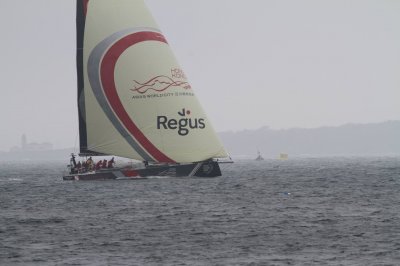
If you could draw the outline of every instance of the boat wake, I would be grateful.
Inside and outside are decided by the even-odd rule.
[[[149,179],[168,179],[172,177],[170,176],[149,176],[145,178]]]
[[[25,180],[21,178],[8,178],[6,179],[0,180],[1,183],[1,181],[4,182],[20,182]]]

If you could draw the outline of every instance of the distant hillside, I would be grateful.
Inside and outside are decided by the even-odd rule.
[[[374,155],[400,155],[400,121],[390,121],[386,122],[373,124],[350,124],[337,127],[324,127],[312,129],[306,129],[298,128],[282,130],[275,130],[265,127],[255,130],[246,130],[235,132],[223,132],[219,134],[223,143],[232,156],[256,156],[257,150],[260,150],[264,157],[277,157],[279,153],[287,153],[291,156],[302,156],[300,155],[319,156]]]
[[[388,121],[388,122],[372,124],[350,124],[338,127],[324,127],[312,129],[306,129],[298,128],[282,130],[275,130],[265,127],[255,130],[246,130],[235,132],[225,132],[219,133],[221,139],[229,153],[232,155],[233,159],[242,157],[255,158],[259,149],[265,158],[276,158],[281,153],[286,153],[290,156],[349,156],[400,155],[400,121]],[[64,160],[68,162],[69,156],[72,152],[76,153],[76,149],[70,148],[71,149],[39,151],[24,151],[0,152],[0,161],[19,160]]]

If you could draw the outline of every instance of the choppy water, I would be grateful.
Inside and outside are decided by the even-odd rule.
[[[294,159],[286,161],[268,160],[263,162],[241,161],[223,167],[224,177],[209,179],[170,178],[127,181],[72,182],[60,180],[65,162],[37,163],[0,163],[0,265],[400,265],[400,157],[384,157],[380,158],[350,158]]]

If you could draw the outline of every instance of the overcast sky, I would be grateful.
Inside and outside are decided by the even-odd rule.
[[[334,126],[349,123],[366,123],[400,119],[400,1],[388,0],[367,1],[339,0],[326,1],[214,0],[146,0],[148,5],[164,34],[167,38],[198,97],[217,131],[255,129],[264,126],[275,128]],[[0,64],[1,85],[0,108],[1,133],[0,150],[7,150],[20,143],[21,134],[26,133],[29,142],[52,142],[56,148],[77,146],[78,125],[76,99],[75,43],[75,0],[42,0],[28,1],[0,0],[1,59]]]

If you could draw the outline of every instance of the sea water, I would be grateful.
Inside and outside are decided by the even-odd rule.
[[[400,265],[400,157],[336,158],[305,158],[301,159],[253,161],[239,161],[222,167],[224,176],[216,178],[153,178],[144,180],[96,181],[91,182],[61,181],[66,162],[0,162],[0,265]]]

